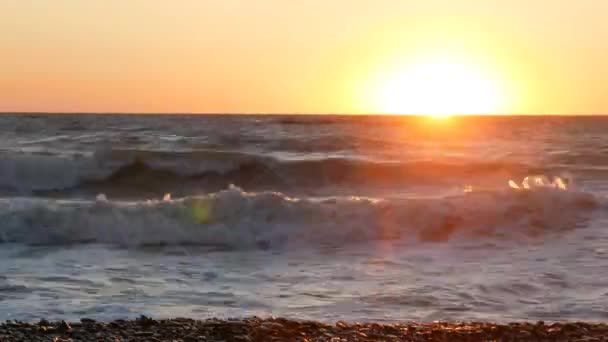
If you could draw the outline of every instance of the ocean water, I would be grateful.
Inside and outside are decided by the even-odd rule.
[[[276,315],[302,319],[363,321],[452,320],[606,320],[608,303],[608,117],[460,117],[437,119],[411,117],[108,115],[1,115],[0,120],[0,318],[25,320],[90,318],[108,320],[140,316],[209,318]]]

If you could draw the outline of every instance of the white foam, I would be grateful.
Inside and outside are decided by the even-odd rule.
[[[548,176],[542,175],[531,175],[525,177],[520,185],[513,180],[509,180],[508,184],[510,188],[519,190],[524,189],[526,190],[542,188],[549,188],[561,190],[565,190],[574,189],[574,185],[571,176],[561,176],[563,177],[555,176],[551,181]]]
[[[381,239],[448,240],[454,238],[477,238],[481,236],[502,236],[513,237],[534,235],[576,228],[585,222],[586,215],[602,203],[590,194],[542,189],[536,191],[474,192],[443,199],[384,200],[352,197],[321,200],[291,198],[275,192],[249,193],[232,186],[230,189],[209,195],[169,200],[155,200],[131,202],[101,201],[66,201],[14,198],[0,201],[0,238],[5,241],[35,244],[60,244],[80,242],[93,242],[123,245],[162,244],[200,244],[223,245],[238,248],[256,247],[260,242],[268,245],[337,243],[362,242]]]
[[[96,201],[101,202],[107,202],[108,200],[107,196],[105,194],[101,193],[96,196]]]

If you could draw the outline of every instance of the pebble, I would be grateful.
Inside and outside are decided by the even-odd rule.
[[[182,318],[159,320],[144,316],[134,320],[118,320],[111,322],[99,322],[84,318],[78,323],[41,321],[35,324],[15,321],[10,321],[0,324],[0,342],[27,341],[55,341],[59,342],[70,341],[172,341],[185,342],[208,341],[212,342],[227,341],[255,342],[278,341],[361,341],[437,341],[550,341],[600,341],[608,342],[608,324],[571,323],[517,322],[508,325],[476,322],[445,322],[394,324],[362,323],[351,323],[339,321],[332,325],[319,322],[290,320],[283,318],[271,318],[263,319],[256,317],[245,318],[240,320],[221,320],[217,319],[197,320]]]
[[[57,330],[60,332],[67,332],[71,330],[72,329],[69,323],[65,322],[66,321],[61,321],[58,326]]]

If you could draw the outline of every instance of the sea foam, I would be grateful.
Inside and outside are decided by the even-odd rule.
[[[198,244],[224,246],[232,248],[252,248],[273,246],[363,243],[378,240],[447,241],[454,239],[489,238],[511,239],[528,238],[583,227],[592,211],[604,205],[601,200],[587,193],[544,188],[530,191],[483,191],[436,199],[378,199],[361,197],[311,198],[293,198],[277,192],[247,192],[233,186],[228,189],[212,194],[173,199],[168,194],[164,199],[141,201],[114,201],[103,196],[97,201],[73,201],[29,198],[13,198],[0,201],[0,241],[33,244],[48,244],[99,243],[125,246]]]

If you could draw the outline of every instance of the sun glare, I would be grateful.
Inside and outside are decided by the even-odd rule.
[[[496,85],[491,78],[487,78],[472,66],[466,64],[440,61],[441,62],[429,62],[417,64],[402,71],[393,74],[378,87],[377,106],[382,112],[392,114],[409,114],[426,115],[439,118],[460,114],[492,114],[500,110],[502,100],[501,95]]]

